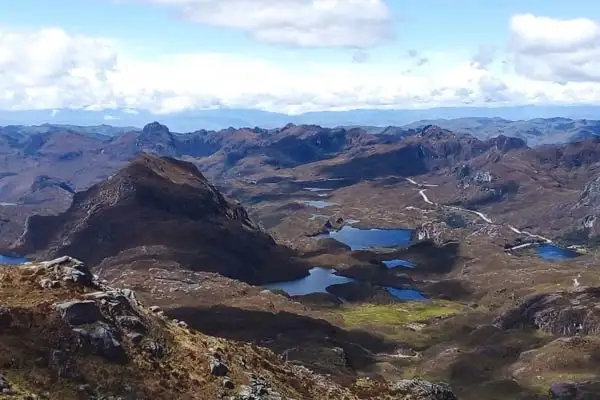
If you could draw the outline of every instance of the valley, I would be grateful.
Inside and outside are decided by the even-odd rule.
[[[599,363],[593,356],[581,364],[581,354],[598,352],[598,321],[593,303],[600,284],[596,195],[599,191],[600,141],[594,138],[550,147],[528,147],[524,140],[502,136],[482,140],[431,126],[398,136],[373,134],[357,129],[289,125],[269,131],[260,128],[174,134],[165,126],[154,122],[139,131],[124,132],[107,139],[70,131],[0,137],[0,154],[6,172],[0,180],[0,205],[2,244],[3,263],[39,262],[65,256],[78,258],[109,286],[134,292],[143,304],[160,306],[166,318],[183,322],[194,332],[231,343],[243,342],[268,349],[290,364],[329,376],[329,388],[339,394],[327,397],[319,386],[313,398],[386,398],[450,400],[454,397],[393,397],[392,382],[446,382],[459,399],[546,399],[558,385],[573,385],[583,393],[598,382]],[[289,398],[308,398],[306,394],[295,394]],[[17,271],[26,266],[5,267]]]

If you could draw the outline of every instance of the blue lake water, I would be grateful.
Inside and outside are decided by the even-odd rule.
[[[288,295],[293,296],[307,295],[314,293],[328,293],[326,288],[333,285],[350,283],[356,281],[353,279],[333,274],[336,270],[317,267],[309,271],[310,275],[300,279],[292,281],[281,282],[264,285],[264,289],[275,290],[277,289],[285,291]],[[384,288],[393,296],[402,300],[419,301],[427,300],[419,291],[411,289],[400,289],[389,287]]]
[[[9,264],[13,265],[18,264],[22,264],[28,261],[26,258],[19,257],[15,257],[0,255],[0,264]]]
[[[413,231],[409,229],[361,229],[350,226],[345,226],[337,231],[329,232],[328,236],[351,247],[352,250],[357,250],[373,248],[384,248],[410,244]]]
[[[327,293],[326,288],[332,285],[354,282],[354,279],[336,275],[334,274],[335,270],[316,267],[309,271],[310,275],[306,277],[297,280],[270,284],[263,286],[267,289],[279,289],[284,291],[291,296],[304,295],[315,293]]]
[[[541,258],[545,260],[552,261],[556,261],[574,258],[579,256],[580,254],[572,250],[561,248],[557,246],[550,244],[543,244],[536,246],[537,255]]]
[[[424,301],[428,299],[422,295],[422,293],[416,290],[410,289],[399,289],[390,287],[386,287],[386,290],[393,296],[400,299],[406,300],[419,301]]]
[[[383,262],[389,270],[390,269],[398,267],[413,268],[416,266],[412,263],[406,260],[398,259],[396,259],[394,260],[383,261]]]

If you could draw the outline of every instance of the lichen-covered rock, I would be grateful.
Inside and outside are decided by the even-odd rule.
[[[397,395],[399,399],[412,400],[459,400],[448,386],[419,379],[411,379],[409,380],[401,380],[391,385],[392,392]]]
[[[283,400],[283,397],[277,392],[272,389],[270,383],[266,379],[259,377],[253,376],[251,379],[250,384],[242,387],[239,392],[237,398],[240,400]]]

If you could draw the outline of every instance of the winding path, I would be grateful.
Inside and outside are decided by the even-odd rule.
[[[485,222],[489,224],[496,225],[491,218],[480,212],[460,207],[441,205],[432,201],[425,193],[427,187],[436,187],[439,185],[423,184],[417,182],[411,178],[404,178],[410,183],[420,188],[425,187],[425,189],[420,189],[418,193],[422,198],[425,203],[442,207],[448,209],[465,212],[476,215]],[[525,231],[518,229],[511,225],[507,225],[507,228],[515,233],[543,240],[547,243],[552,243],[551,239]],[[509,249],[509,250],[513,250],[526,247],[533,245],[533,243],[528,243],[519,245]]]

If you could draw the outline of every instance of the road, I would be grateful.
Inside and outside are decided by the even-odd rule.
[[[465,212],[476,215],[486,223],[496,225],[491,218],[484,214],[480,212],[459,207],[453,206],[449,206],[441,205],[441,207],[453,210]],[[525,231],[519,229],[511,225],[507,225],[507,228],[515,233],[527,236],[529,237],[543,240],[548,243],[552,243],[551,239]],[[418,193],[423,198],[424,202],[430,205],[438,205],[428,197],[425,193],[427,189],[420,189]],[[404,178],[410,183],[419,187],[435,187],[438,185],[422,184],[411,178]],[[520,248],[526,247],[533,244],[530,243],[526,244],[520,245],[508,250],[514,250]]]

